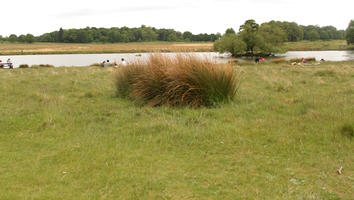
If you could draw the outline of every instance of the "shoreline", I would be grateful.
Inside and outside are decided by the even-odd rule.
[[[190,52],[213,52],[213,42],[173,42],[175,43],[167,42],[144,42],[142,43],[111,43],[107,44],[93,43],[85,43],[81,44],[77,43],[34,43],[30,44],[20,43],[0,43],[0,56],[26,55],[51,55],[74,54],[100,54],[123,53],[167,53]],[[345,40],[334,40],[332,41],[312,41],[288,42],[284,44],[284,48],[287,51],[347,51],[354,50],[354,46],[347,46]]]

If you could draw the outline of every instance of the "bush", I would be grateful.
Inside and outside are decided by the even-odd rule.
[[[21,68],[29,68],[29,65],[27,64],[22,64],[18,67]]]
[[[343,136],[349,137],[351,140],[354,136],[354,122],[353,125],[348,123],[349,124],[344,124],[341,128],[341,130],[340,130]]]
[[[290,61],[291,63],[296,62],[302,62],[302,59],[304,58],[294,58],[290,59]]]
[[[209,61],[203,61],[195,56],[187,55],[179,55],[173,58],[159,54],[150,55],[150,59],[144,63],[136,63],[128,67],[118,69],[115,77],[117,90],[117,95],[121,97],[128,97],[139,101],[148,106],[159,106],[163,105],[170,106],[189,106],[194,107],[211,106],[215,104],[232,100],[235,96],[237,92],[239,80],[239,74],[229,65],[219,65]]]
[[[115,72],[115,77],[116,93],[118,97],[127,98],[125,97],[130,97],[130,95],[132,91],[132,87],[135,82],[136,77],[137,77],[142,73],[143,69],[143,67],[139,65],[130,65],[132,66],[119,68],[119,69],[116,74]]]
[[[31,67],[35,68],[42,67],[54,67],[54,65],[46,64],[42,64],[38,65],[32,65]]]
[[[90,65],[90,66],[94,67],[92,66],[100,67],[103,65],[99,63],[94,63]]]
[[[271,60],[271,62],[276,64],[283,63],[287,62],[287,60],[283,58],[278,58],[280,59],[275,59]]]
[[[54,67],[54,65],[46,64],[40,64],[39,67]]]
[[[304,59],[307,61],[310,62],[315,62],[316,60],[316,58],[314,57],[309,57]]]

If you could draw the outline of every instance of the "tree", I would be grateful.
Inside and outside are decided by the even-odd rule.
[[[143,26],[145,27],[142,26],[141,31],[141,37],[143,38],[140,38],[144,41],[153,41],[157,40],[158,34],[154,32],[152,28],[151,27],[147,27]]]
[[[187,41],[191,41],[191,40],[193,36],[193,34],[191,32],[187,31],[185,32],[184,32],[182,36],[183,38],[183,40]]]
[[[274,24],[262,24],[259,29],[259,33],[261,37],[257,40],[259,40],[257,45],[258,50],[266,54],[269,54],[275,52],[282,52],[283,50],[282,45],[286,40],[287,42],[287,34],[278,26]]]
[[[57,42],[64,42],[64,30],[61,28],[60,28],[58,33]]]
[[[233,28],[228,28],[225,33],[226,34],[236,34],[236,33]]]
[[[246,43],[247,47],[247,51],[253,53],[255,47],[259,41],[259,37],[258,32],[259,26],[255,21],[255,20],[250,19],[252,20],[247,20],[242,26],[241,24],[239,31],[240,31],[239,34],[242,40]]]
[[[13,42],[12,43],[17,41],[17,36],[15,34],[11,34],[8,38],[9,42]]]
[[[294,42],[298,41],[303,40],[304,35],[304,31],[303,30],[297,23],[293,22],[283,22],[281,26],[282,28],[287,34],[288,41],[293,42]]]
[[[28,43],[32,43],[36,41],[36,38],[31,34],[27,34],[24,39],[24,42]]]
[[[346,39],[348,44],[354,44],[354,20],[351,20],[349,24],[347,29],[346,30]]]
[[[228,31],[224,34],[222,38],[214,42],[214,50],[221,52],[231,52],[232,56],[265,54],[269,54],[282,51],[282,46],[283,42],[287,40],[287,35],[278,25],[274,24],[269,24],[267,23],[260,26],[253,20],[247,20],[244,24],[240,26],[239,32],[238,34]]]
[[[316,30],[313,30],[309,31],[306,35],[308,40],[312,41],[319,40],[320,39],[320,35]]]
[[[23,42],[21,43],[25,42],[25,35],[21,34],[23,35],[18,36],[16,40],[19,42]]]
[[[242,55],[246,53],[247,47],[246,43],[239,38],[236,34],[226,34],[220,39],[215,41],[214,44],[214,50],[219,52],[222,53],[227,52],[231,53],[233,57],[240,55]]]

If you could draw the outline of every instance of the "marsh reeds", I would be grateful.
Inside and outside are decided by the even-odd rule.
[[[239,81],[239,75],[231,65],[220,65],[208,60],[203,60],[195,56],[180,54],[175,57],[164,56],[160,54],[152,54],[148,61],[133,64],[127,67],[118,69],[115,78],[117,91],[117,95],[121,97],[128,97],[141,102],[145,105],[150,106],[159,106],[163,105],[170,106],[208,107],[216,104],[229,101],[233,99],[237,92]]]

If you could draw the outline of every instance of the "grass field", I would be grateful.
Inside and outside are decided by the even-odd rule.
[[[307,41],[293,42],[289,42],[285,43],[286,49],[289,51],[312,51],[319,50],[317,51],[328,50],[346,50],[348,49],[347,42],[344,40],[331,40],[329,41]]]
[[[100,53],[127,53],[150,52],[208,52],[213,50],[213,42],[207,42],[202,43],[194,42],[142,42],[140,43],[133,43],[97,44],[93,43],[89,44],[53,43],[35,43],[31,44],[11,43],[0,43],[0,55],[17,55],[40,54],[77,54]],[[348,47],[345,40],[333,40],[331,41],[309,41],[291,42],[285,43],[285,46],[288,51],[325,50],[345,50],[352,47]]]
[[[182,52],[189,51],[193,52],[197,51],[201,52],[208,51],[212,50],[213,43],[192,43],[174,42],[176,43],[168,42],[142,42],[140,43],[131,43],[97,44],[93,43],[87,44],[55,43],[36,43],[30,44],[8,43],[0,43],[0,55],[11,55],[34,54],[70,54],[93,53],[126,53],[149,52]]]
[[[115,97],[113,69],[93,67],[72,68],[0,69],[0,199],[354,199],[354,150],[353,139],[354,117],[354,62],[325,63],[315,67],[294,67],[288,64],[273,64],[234,66],[243,73],[238,97],[233,103],[206,109],[171,108],[161,107],[140,107],[133,102]],[[342,165],[344,169],[341,176],[336,171]]]

